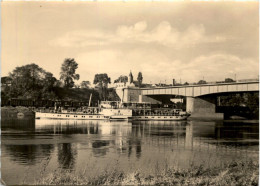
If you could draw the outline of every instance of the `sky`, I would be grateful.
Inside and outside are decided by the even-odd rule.
[[[259,70],[259,17],[258,2],[1,2],[1,76],[5,76],[16,67],[34,63],[51,73],[59,80],[60,68],[65,58],[74,58],[79,65],[76,72],[80,74],[80,79],[77,83],[84,81],[92,82],[96,73],[107,73],[113,81],[121,75],[128,75],[131,70],[136,81],[138,72],[142,72],[144,83],[172,83],[172,78],[181,83],[188,82],[197,82],[202,79],[210,82],[223,80],[227,78],[245,79],[258,78]]]

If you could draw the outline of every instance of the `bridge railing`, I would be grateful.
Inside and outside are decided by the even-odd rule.
[[[186,86],[191,85],[210,85],[214,84],[229,83],[239,83],[254,82],[259,82],[259,78],[254,78],[256,79],[243,79],[231,81],[230,82],[226,81],[216,81],[208,82],[201,84],[197,83],[181,84],[172,85],[164,86],[156,86],[155,88],[169,87],[174,86],[183,86],[188,85]]]
[[[257,79],[245,79],[237,80],[237,82],[252,82],[259,81],[259,78],[255,78]]]

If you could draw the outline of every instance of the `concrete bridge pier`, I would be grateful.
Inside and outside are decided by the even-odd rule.
[[[224,114],[222,113],[216,113],[216,101],[214,97],[212,96],[202,96],[200,97],[186,97],[186,110],[187,112],[191,112],[191,118],[200,118],[217,119],[224,119]]]

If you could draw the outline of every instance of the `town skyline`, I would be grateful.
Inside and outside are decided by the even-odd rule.
[[[121,75],[128,75],[131,70],[136,81],[138,72],[143,72],[143,83],[172,83],[172,79],[183,82],[197,82],[202,79],[209,81],[218,81],[227,78],[238,79],[257,78],[259,73],[258,52],[258,2],[198,2],[194,3],[176,2],[165,3],[159,2],[136,3],[124,2],[107,3],[97,2],[75,2],[71,3],[47,2],[21,2],[17,3],[2,2],[2,53],[1,57],[2,65],[2,76],[8,75],[15,67],[33,63],[52,73],[58,80],[60,75],[60,67],[65,58],[74,58],[79,65],[77,71],[80,75],[79,82],[89,80],[92,84],[95,74],[106,73],[113,81]]]

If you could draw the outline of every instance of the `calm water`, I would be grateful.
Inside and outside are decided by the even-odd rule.
[[[202,121],[162,122],[148,121],[144,122],[102,121],[31,120],[1,120],[1,126],[2,133],[1,140],[1,169],[2,179],[8,184],[18,184],[24,181],[32,181],[41,175],[45,175],[54,170],[61,169],[68,169],[78,171],[85,171],[91,176],[99,173],[104,170],[108,170],[116,167],[126,172],[133,172],[138,169],[148,174],[156,169],[160,170],[166,166],[173,166],[177,168],[184,168],[194,164],[202,164],[209,167],[215,166],[219,166],[228,161],[244,158],[252,158],[258,161],[259,137],[259,128],[258,123],[225,123],[222,121]]]

